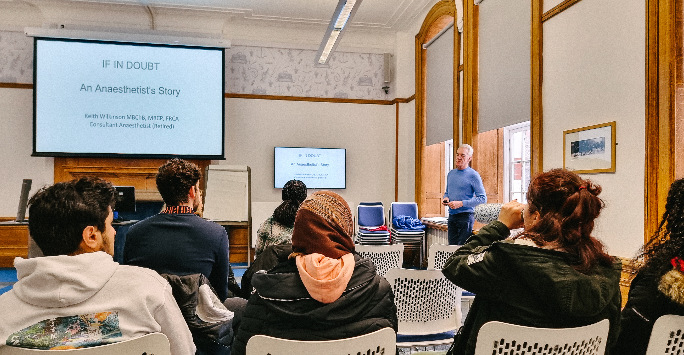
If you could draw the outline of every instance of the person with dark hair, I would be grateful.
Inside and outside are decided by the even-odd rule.
[[[291,180],[286,182],[282,190],[282,202],[274,211],[273,215],[261,224],[257,232],[257,243],[254,256],[258,257],[266,247],[273,245],[277,245],[290,243],[296,214],[301,204],[307,197],[307,187],[302,181],[296,180]]]
[[[387,327],[397,330],[397,317],[393,294],[389,283],[376,273],[375,266],[371,261],[356,254],[352,238],[353,228],[352,214],[346,202],[338,195],[329,191],[321,191],[313,194],[301,204],[295,219],[291,251],[283,248],[278,256],[280,262],[268,271],[261,271],[254,274],[252,282],[255,292],[250,297],[232,347],[232,355],[243,355],[248,341],[253,335],[262,334],[291,340],[330,340],[352,337],[369,333]]]
[[[613,353],[618,354],[645,354],[654,323],[660,316],[669,314],[684,315],[684,178],[672,182],[666,201],[665,209],[658,229],[634,261],[636,265],[641,265],[631,283],[627,302],[621,314],[621,332]]]
[[[194,282],[203,278],[189,278],[179,279],[172,276],[202,276],[208,280],[216,295],[229,311],[220,321],[215,333],[206,333],[194,326],[193,318],[188,324],[193,325],[192,329],[198,354],[229,354],[232,337],[226,333],[232,327],[237,327],[242,310],[246,303],[244,299],[235,296],[240,294],[239,286],[235,283],[235,288],[230,289],[230,280],[232,273],[229,262],[229,241],[225,228],[213,222],[205,220],[196,214],[203,206],[200,184],[201,175],[198,165],[175,157],[159,167],[156,179],[157,187],[167,207],[162,212],[138,222],[129,229],[124,247],[123,262],[127,264],[150,268],[163,275],[175,285],[174,292],[181,307],[195,306],[195,300],[202,301],[200,287],[188,290],[184,282]],[[221,313],[227,310],[218,306]],[[182,291],[183,295],[177,295]]]
[[[161,213],[147,218],[130,227],[126,237],[123,258],[125,264],[147,267],[163,274],[184,275],[200,273],[206,277],[222,302],[228,297],[229,255],[229,244],[226,230],[221,226],[200,217],[194,213],[202,208],[202,197],[199,183],[201,176],[199,168],[193,163],[177,158],[168,161],[159,168],[156,178],[157,187],[167,207]]]
[[[170,285],[154,271],[140,267],[120,265],[113,260],[115,231],[112,225],[116,191],[108,181],[85,177],[81,179],[58,183],[40,190],[29,201],[29,232],[45,256],[31,259],[15,258],[18,280],[12,290],[0,296],[0,347],[9,346],[42,349],[66,349],[104,345],[134,338],[153,332],[162,332],[168,337],[173,355],[193,354],[195,350],[192,336],[174,299]]]
[[[457,285],[476,294],[475,299],[462,328],[458,333],[448,354],[473,354],[478,333],[483,324],[489,321],[500,321],[524,326],[558,328],[583,326],[605,319],[610,319],[608,348],[614,344],[618,335],[621,300],[619,285],[622,263],[607,254],[602,243],[591,235],[595,221],[604,205],[599,196],[601,187],[565,169],[554,169],[536,176],[530,184],[526,206],[514,200],[503,205],[497,220],[482,228],[451,256],[443,268],[444,275]],[[509,239],[510,229],[524,228],[521,233]]]

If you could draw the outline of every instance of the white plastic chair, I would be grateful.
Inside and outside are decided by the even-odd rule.
[[[385,245],[363,245],[357,244],[355,247],[356,252],[363,257],[371,260],[375,265],[377,274],[384,277],[389,269],[401,267],[403,259],[403,244]]]
[[[681,354],[684,349],[684,316],[674,315],[663,315],[656,320],[653,327],[647,348],[646,355]]]
[[[49,354],[99,355],[140,355],[144,354],[165,355],[170,355],[170,345],[167,337],[161,333],[152,333],[143,336],[111,344],[85,348],[65,350],[46,350],[32,349],[8,346],[0,346],[0,355],[26,355]]]
[[[390,284],[394,293],[397,310],[399,339],[396,343],[398,347],[430,346],[448,344],[453,343],[453,332],[461,326],[461,289],[444,277],[440,270],[390,269],[385,276]],[[403,340],[404,336],[432,335],[440,334],[444,336],[433,340],[424,340],[419,337],[414,337],[410,340]]]
[[[284,339],[261,335],[252,336],[249,340],[246,346],[246,355],[268,355],[316,354],[337,355],[344,355],[361,353],[369,355],[394,354],[396,350],[396,335],[393,329],[389,328],[383,328],[375,332],[355,337],[337,340],[319,341],[304,341]]]
[[[605,319],[596,323],[585,326],[570,328],[542,328],[522,326],[495,321],[485,323],[480,329],[476,341],[475,355],[508,354],[518,354],[523,352],[528,355],[544,355],[548,354],[561,355],[577,354],[586,355],[603,355],[605,351],[609,328],[609,320]]]
[[[446,262],[451,256],[455,251],[461,247],[460,245],[451,245],[437,244],[433,244],[429,246],[428,261],[428,269],[436,269],[441,270]]]

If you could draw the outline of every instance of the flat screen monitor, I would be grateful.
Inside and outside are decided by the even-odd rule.
[[[178,157],[200,159],[224,159],[224,52],[223,48],[35,37],[34,42],[34,129],[33,156],[125,157],[148,158],[163,158]]]
[[[306,184],[307,188],[318,189],[346,189],[346,149],[342,148],[320,148],[298,147],[275,147],[274,160],[274,188],[282,188],[286,182],[293,179],[300,180]]]
[[[135,189],[133,186],[115,186],[116,191],[117,195],[115,207],[114,211],[121,213],[132,213],[136,212],[136,208]]]

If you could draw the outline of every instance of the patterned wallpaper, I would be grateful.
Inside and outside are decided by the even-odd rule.
[[[226,50],[226,92],[230,93],[286,96],[380,100],[391,99],[393,89],[386,95],[383,89],[383,54],[377,54],[337,52],[332,54],[326,67],[314,67],[316,51],[310,50],[241,46],[234,46]],[[19,32],[0,31],[0,83],[14,83],[29,84],[33,82],[33,39]]]
[[[31,37],[27,37],[24,33],[0,31],[0,83],[15,83],[28,84],[33,83],[33,41]]]
[[[226,91],[232,93],[291,96],[361,99],[389,99],[383,90],[383,54],[374,54],[337,52],[332,54],[326,68],[314,67],[316,51],[312,50],[289,49],[260,47],[234,46],[226,51]]]

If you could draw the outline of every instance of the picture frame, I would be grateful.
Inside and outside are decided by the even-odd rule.
[[[575,129],[563,131],[563,167],[576,173],[581,174],[606,173],[614,173],[616,170],[616,121],[604,123]]]

